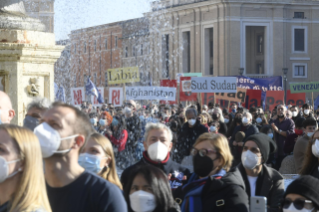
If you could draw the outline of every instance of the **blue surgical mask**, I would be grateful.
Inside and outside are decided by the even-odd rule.
[[[235,113],[238,111],[236,109],[232,109],[232,112]]]
[[[226,119],[224,119],[225,124],[228,124],[229,123],[229,119],[224,118]]]
[[[119,123],[119,121],[115,118],[113,118],[112,122],[112,126],[116,127]]]
[[[31,130],[31,131],[35,131],[34,130],[39,124],[39,120],[33,117],[27,115],[24,120],[23,125],[25,127]]]
[[[102,126],[106,126],[106,120],[104,119],[100,119],[99,122],[100,125]]]
[[[268,133],[268,136],[271,138],[273,138],[273,133]]]
[[[91,118],[90,121],[92,125],[96,125],[96,119],[95,118]]]
[[[81,153],[78,160],[79,165],[80,165],[87,171],[89,171],[97,174],[100,173],[103,168],[100,167],[101,159],[102,159],[101,157],[86,153]]]
[[[256,120],[256,121],[258,124],[262,123],[262,120],[259,116]]]

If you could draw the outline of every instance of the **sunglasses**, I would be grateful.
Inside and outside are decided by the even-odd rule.
[[[191,153],[192,156],[194,156],[198,154],[198,152],[200,156],[203,157],[209,154],[210,153],[215,153],[216,155],[217,151],[212,150],[204,149],[197,150],[196,148],[192,148]]]
[[[298,199],[294,201],[292,201],[289,199],[284,199],[282,205],[282,206],[284,209],[288,209],[293,202],[294,207],[298,210],[300,210],[304,208],[305,208],[306,205],[311,207],[312,201],[308,200],[304,200]]]

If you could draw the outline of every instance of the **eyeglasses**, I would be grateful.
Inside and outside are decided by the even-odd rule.
[[[197,150],[196,148],[192,148],[191,153],[192,156],[194,156],[198,154],[198,152],[200,156],[203,157],[211,153],[212,153],[216,154],[218,152],[214,150],[203,149]]]
[[[290,206],[292,202],[294,206],[297,210],[300,210],[304,208],[306,205],[307,207],[307,209],[313,207],[311,204],[312,204],[312,201],[308,200],[304,200],[298,199],[294,201],[292,201],[289,199],[284,199],[282,202],[282,206],[284,209],[288,209]]]

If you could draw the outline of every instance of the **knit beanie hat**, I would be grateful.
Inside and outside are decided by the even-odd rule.
[[[301,176],[295,180],[288,186],[286,191],[284,195],[284,199],[288,194],[298,194],[304,197],[308,200],[312,201],[316,208],[319,208],[319,179],[316,178],[309,175],[303,175],[305,176]]]
[[[276,149],[276,145],[272,139],[267,135],[263,133],[260,133],[249,136],[248,138],[246,138],[244,142],[250,141],[254,141],[257,145],[261,152],[264,163],[266,163],[269,157],[269,154],[274,152]]]

